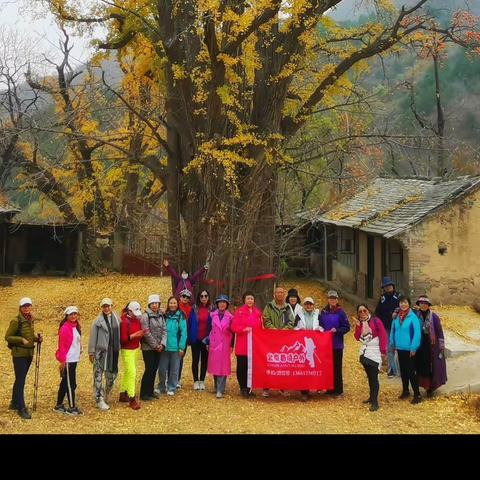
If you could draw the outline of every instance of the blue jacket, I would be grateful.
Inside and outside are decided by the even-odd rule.
[[[400,326],[399,315],[394,319],[392,323],[389,342],[391,347],[403,351],[415,351],[420,347],[421,333],[420,321],[411,308]]]
[[[350,329],[350,325],[346,313],[342,308],[338,308],[331,312],[327,305],[321,312],[319,319],[320,326],[324,328],[325,331],[328,331],[335,327],[336,331],[332,336],[332,345],[333,349],[344,349],[344,336]]]
[[[167,312],[165,316],[167,338],[165,351],[170,352],[177,352],[180,350],[185,350],[187,338],[187,326],[185,318],[183,314],[179,309],[175,313]]]
[[[391,294],[384,293],[380,298],[377,305],[375,310],[375,314],[382,322],[386,330],[390,330],[392,322],[392,315],[395,309],[399,307],[399,302],[398,300],[399,294],[395,291]]]
[[[197,340],[198,330],[198,306],[194,305],[190,313],[189,318],[189,326],[188,339],[190,344],[194,344]],[[207,338],[211,330],[212,324],[211,313],[210,311],[207,321]],[[205,339],[201,339],[202,341]]]

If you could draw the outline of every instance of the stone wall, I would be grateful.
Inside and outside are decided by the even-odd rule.
[[[408,231],[399,238],[407,250],[404,260],[408,265],[407,276],[408,288],[407,292],[414,300],[419,294],[427,293],[434,304],[464,304],[471,305],[474,299],[478,298],[480,283],[480,254],[478,250],[480,246],[480,192],[477,191],[451,204],[426,218],[423,222]]]

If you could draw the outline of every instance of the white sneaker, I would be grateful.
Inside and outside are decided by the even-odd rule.
[[[193,386],[193,390],[198,390],[202,389],[200,387],[200,383],[199,381],[195,381]]]
[[[154,390],[154,394],[160,395],[161,393],[160,389],[156,388]]]
[[[173,391],[167,391],[167,395],[172,396],[176,395],[175,394],[175,392]]]
[[[268,398],[269,396],[270,398],[270,393],[269,389],[264,389],[262,393],[262,397]]]
[[[181,384],[179,381],[176,386],[176,389],[181,389]]]
[[[199,381],[199,389],[201,390],[205,390],[206,386],[205,388],[205,382],[203,381]]]
[[[110,409],[109,405],[105,402],[103,398],[100,398],[98,402],[97,403],[97,408],[103,411],[109,410]]]
[[[223,398],[223,394],[221,392],[217,392],[216,394],[216,398],[218,399]]]

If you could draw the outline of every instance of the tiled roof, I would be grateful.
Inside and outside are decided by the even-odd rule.
[[[19,208],[12,205],[5,200],[0,196],[0,214],[2,214],[14,212],[20,212]]]
[[[377,178],[366,188],[348,200],[335,206],[330,210],[314,218],[312,222],[320,222],[359,229],[365,232],[380,235],[389,238],[398,235],[410,227],[419,222],[426,216],[449,202],[467,194],[480,186],[480,177],[461,177],[450,181],[410,179]]]

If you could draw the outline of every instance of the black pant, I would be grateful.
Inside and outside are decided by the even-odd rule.
[[[145,364],[145,368],[143,376],[142,376],[140,392],[140,397],[144,397],[148,396],[153,397],[154,389],[155,377],[159,366],[161,353],[157,351],[153,350],[142,350],[143,359]]]
[[[188,349],[188,345],[186,345],[184,352],[184,354],[180,361],[179,371],[178,374],[178,383],[182,382],[181,381],[181,377],[183,366],[183,361]]]
[[[247,385],[248,362],[248,357],[245,355],[236,355],[237,360],[236,373],[239,386],[242,391],[248,388]]]
[[[372,405],[378,405],[378,400],[379,386],[378,375],[379,371],[377,366],[371,366],[363,365],[364,368],[367,375],[369,385],[370,393],[370,400]]]
[[[72,363],[65,362],[65,368],[62,373],[61,377],[62,379],[59,388],[57,399],[57,405],[62,405],[66,394],[68,401],[70,409],[75,407],[75,400],[76,378],[76,372],[77,362],[70,362]]]
[[[12,399],[12,404],[15,408],[19,410],[25,408],[24,391],[25,382],[28,371],[32,362],[33,357],[29,356],[30,357],[12,357],[14,368],[15,377],[15,381],[13,386]]]
[[[337,395],[343,394],[343,382],[342,367],[343,353],[343,349],[333,349],[333,363],[334,385],[334,389],[327,392]]]
[[[410,351],[398,350],[398,354],[402,383],[404,392],[409,392],[409,382],[410,382],[415,396],[420,396],[420,392],[415,368],[415,357],[410,357]]]
[[[197,340],[195,343],[191,344],[192,356],[192,373],[194,382],[199,380],[204,381],[206,376],[208,357],[208,352],[205,344],[201,340]],[[199,362],[200,364],[200,378],[198,372]]]

